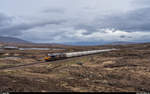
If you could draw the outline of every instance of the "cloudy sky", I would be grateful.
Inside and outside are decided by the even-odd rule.
[[[91,42],[89,43],[95,42],[99,43],[104,42],[127,41],[134,42],[145,42],[150,41],[150,0],[0,0],[0,36],[6,36],[15,37],[34,42],[47,43],[64,43]]]

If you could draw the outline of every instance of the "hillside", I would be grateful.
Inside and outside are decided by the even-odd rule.
[[[118,42],[113,42],[109,44],[115,45],[119,45],[132,44],[137,44],[137,42],[133,42],[121,41],[116,41]],[[142,43],[142,42],[141,41],[141,43]]]
[[[139,92],[150,92],[150,58],[150,43],[142,43],[144,44],[113,45],[89,47],[88,48],[82,47],[76,47],[76,49],[72,47],[65,48],[70,52],[69,49],[76,51],[81,50],[89,50],[97,48],[98,49],[115,48],[119,50],[114,51],[96,54],[86,56],[71,58],[48,62],[46,62],[42,59],[48,54],[46,53],[50,53],[57,52],[52,50],[48,51],[38,51],[40,50],[34,51],[28,51],[10,50],[12,51],[5,50],[0,53],[0,92],[11,92],[15,91],[20,92],[48,92],[55,91],[60,92],[58,91],[85,92],[134,92],[132,91]],[[29,66],[20,67],[11,69],[6,68],[12,67],[19,66],[24,64]]]
[[[10,37],[6,37],[0,36],[0,42],[9,43],[31,43],[29,42],[18,38]]]

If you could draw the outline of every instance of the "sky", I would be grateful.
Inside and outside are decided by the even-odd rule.
[[[150,0],[0,0],[0,36],[4,36],[20,38],[29,41],[37,43],[72,43],[70,44],[79,43],[94,43],[115,42],[119,41],[136,42],[150,42]]]

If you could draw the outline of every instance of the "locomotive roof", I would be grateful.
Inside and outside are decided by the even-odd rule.
[[[48,54],[48,56],[60,55],[64,54],[62,53],[51,53],[53,54]]]

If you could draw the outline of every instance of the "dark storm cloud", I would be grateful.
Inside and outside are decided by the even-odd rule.
[[[113,15],[109,16],[111,15],[105,17],[104,19],[99,18],[95,19],[95,23],[98,23],[94,25],[96,26],[94,27],[105,28],[113,28],[122,30],[131,31],[150,31],[150,11],[149,13],[150,8],[143,8],[141,9],[140,9],[128,12],[129,13],[121,14]]]
[[[80,29],[88,31],[86,32],[81,33],[86,36],[87,35],[91,35],[93,33],[98,32],[102,32],[104,31],[100,29],[113,29],[110,31],[115,32],[117,30],[122,30],[128,32],[137,32],[137,31],[142,33],[143,32],[149,32],[150,30],[150,11],[149,13],[150,8],[149,7],[147,8],[142,8],[130,11],[126,13],[114,14],[110,15],[100,16],[96,17],[95,20],[92,21],[88,23],[83,24],[81,23],[77,23],[72,25],[72,27],[76,30],[80,30]],[[127,36],[123,34],[123,35],[119,37],[124,39],[129,38],[133,38],[135,37]]]
[[[43,28],[43,32],[44,32],[44,28],[48,25],[48,26],[55,25],[56,27],[52,29],[50,27],[49,29],[54,31],[46,34],[47,35],[51,36],[52,39],[53,37],[54,36],[59,35],[60,31],[61,33],[61,38],[67,32],[71,32],[70,29],[67,30],[69,31],[61,30],[63,28],[73,28],[74,30],[74,32],[80,30],[80,29],[88,31],[86,32],[81,33],[86,36],[86,35],[90,35],[94,32],[104,32],[99,30],[99,29],[110,28],[110,29],[113,28],[119,30],[124,30],[128,32],[143,31],[149,31],[150,29],[149,24],[150,26],[150,14],[149,12],[150,8],[144,8],[140,9],[128,12],[123,14],[124,13],[119,14],[105,15],[105,17],[101,16],[97,16],[94,21],[88,22],[86,23],[81,20],[82,21],[77,21],[68,19],[64,20],[50,21],[49,20],[45,21],[40,20],[42,21],[27,23],[22,23],[14,24],[16,25],[11,24],[12,18],[2,15],[1,14],[0,19],[4,26],[4,23],[9,22],[9,24],[7,25],[5,24],[5,27],[0,27],[0,35],[18,36],[21,35],[25,34],[25,32],[31,29],[37,28],[39,27]],[[121,35],[120,38],[125,38],[129,36]],[[60,28],[59,32],[56,31],[59,31],[55,28]],[[47,40],[50,39],[49,37]],[[30,32],[32,32],[31,30]],[[41,39],[42,41],[42,38]]]
[[[5,25],[10,23],[12,19],[13,18],[11,18],[7,16],[2,13],[0,13],[0,27],[4,26]]]
[[[92,32],[96,32],[98,27],[97,27],[93,25],[95,23],[91,24],[79,24],[81,23],[78,24],[73,26],[74,28],[74,29],[78,30],[83,29],[89,31],[82,34],[87,35],[88,35],[92,33]]]
[[[33,23],[21,23],[14,25],[11,24],[7,26],[0,28],[0,35],[5,35],[12,36],[21,35],[23,30],[25,33],[25,31],[31,29],[38,27],[43,27],[47,25],[53,25],[51,24],[58,25],[66,21],[64,20],[60,20],[58,21],[44,21]]]
[[[117,0],[111,0],[113,1],[107,0],[71,0],[44,0],[47,2],[43,2],[43,0],[38,0],[40,1],[33,0],[32,4],[29,4],[29,1],[24,0],[20,2],[19,0],[14,0],[17,2],[19,1],[18,5],[21,5],[15,7],[11,5],[9,0],[6,0],[8,5],[3,7],[1,2],[0,9],[4,9],[5,13],[13,16],[20,19],[16,19],[0,13],[0,35],[14,36],[35,41],[41,41],[45,42],[46,41],[61,42],[68,41],[72,42],[77,41],[83,41],[81,40],[87,41],[91,40],[92,41],[107,40],[109,41],[123,39],[132,40],[140,40],[142,36],[145,36],[145,40],[149,38],[145,35],[150,33],[147,31],[150,31],[150,16],[149,9],[150,0],[123,0],[125,1]],[[130,7],[131,1],[134,1],[132,5]],[[39,2],[36,4],[35,6],[35,2]]]
[[[150,0],[135,0],[134,2],[133,0],[133,5],[138,5],[136,4],[141,5],[145,5],[143,6],[148,5],[150,4]]]

